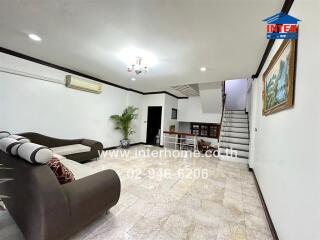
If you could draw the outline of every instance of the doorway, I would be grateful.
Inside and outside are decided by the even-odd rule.
[[[150,107],[149,105],[148,109],[147,126],[147,132],[146,143],[152,145],[156,145],[156,137],[161,128],[162,106],[154,106]]]

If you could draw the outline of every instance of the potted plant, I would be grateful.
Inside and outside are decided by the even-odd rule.
[[[131,128],[131,124],[132,120],[137,118],[138,114],[134,113],[139,109],[132,106],[128,106],[123,112],[122,115],[113,115],[110,117],[114,122],[116,126],[115,125],[115,129],[122,131],[124,139],[120,140],[121,147],[123,148],[127,148],[130,146],[129,137],[132,134],[136,132]]]

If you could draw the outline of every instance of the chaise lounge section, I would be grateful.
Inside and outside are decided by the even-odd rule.
[[[27,138],[33,143],[34,143],[46,146],[51,149],[55,153],[63,156],[68,159],[73,160],[79,162],[85,162],[99,157],[99,151],[101,152],[103,150],[103,146],[100,142],[92,140],[86,139],[71,139],[73,140],[55,138],[43,135],[38,133],[32,132],[25,133],[17,134]]]

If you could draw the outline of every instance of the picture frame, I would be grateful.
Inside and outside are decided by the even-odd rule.
[[[284,40],[283,42],[272,59],[269,65],[263,75],[263,90],[262,94],[263,102],[263,107],[262,114],[265,116],[293,107],[294,103],[295,74],[296,68],[296,64],[297,40]]]

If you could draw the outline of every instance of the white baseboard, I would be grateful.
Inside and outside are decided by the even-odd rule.
[[[226,156],[221,155],[219,159],[223,161],[235,162],[240,163],[248,164],[248,159],[243,158],[239,158]]]

